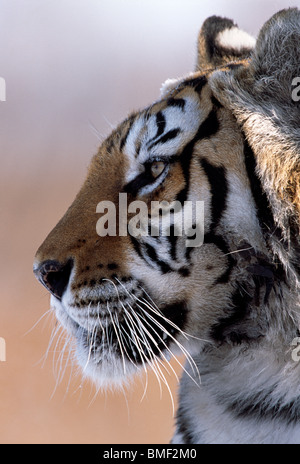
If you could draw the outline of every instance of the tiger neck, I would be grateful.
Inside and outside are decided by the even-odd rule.
[[[201,384],[197,387],[185,373],[182,378],[180,389],[180,401],[177,416],[177,431],[174,438],[174,442],[193,443],[222,443],[226,444],[241,443],[259,444],[264,443],[300,443],[300,388],[299,384],[300,364],[292,354],[294,347],[281,342],[280,337],[274,340],[266,340],[258,346],[247,347],[205,348],[199,355],[194,357],[201,376]]]

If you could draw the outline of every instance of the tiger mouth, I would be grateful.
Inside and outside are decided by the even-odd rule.
[[[159,309],[152,300],[141,295],[133,296],[130,304],[125,301],[114,302],[114,307],[109,304],[98,306],[98,311],[88,314],[81,319],[72,317],[72,311],[62,303],[53,298],[52,302],[55,309],[57,318],[65,329],[76,339],[76,353],[79,364],[83,366],[86,374],[96,378],[109,376],[112,382],[115,378],[126,377],[129,365],[136,370],[143,368],[154,363],[159,359],[163,361],[169,361],[173,354],[173,347],[180,346],[177,340],[183,329],[187,312],[185,303],[178,303]]]
[[[135,317],[130,314],[124,314],[118,320],[111,323],[107,319],[105,324],[102,323],[102,327],[95,327],[93,331],[89,331],[79,326],[78,325],[77,340],[80,339],[81,346],[91,354],[95,363],[100,364],[107,359],[107,354],[112,353],[125,362],[129,362],[136,366],[142,366],[146,364],[150,364],[156,357],[164,358],[169,355],[167,354],[173,338],[175,339],[177,330],[172,326],[165,322],[165,327],[158,325],[149,319],[149,325],[146,318],[142,312],[135,310]]]

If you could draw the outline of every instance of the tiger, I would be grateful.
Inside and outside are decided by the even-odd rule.
[[[39,248],[34,259],[34,274],[51,294],[51,305],[58,321],[75,341],[77,361],[83,372],[101,388],[124,385],[137,374],[151,368],[163,379],[162,365],[172,357],[185,356],[179,387],[173,444],[239,444],[300,443],[300,367],[298,354],[300,311],[299,287],[300,283],[300,120],[299,103],[292,98],[293,80],[300,73],[300,12],[296,7],[279,11],[265,23],[256,39],[238,27],[231,19],[215,16],[207,18],[200,29],[197,45],[197,61],[194,71],[180,78],[168,79],[162,87],[160,97],[145,109],[131,113],[102,143],[91,161],[86,178],[73,203]],[[180,203],[183,213],[189,203],[204,205],[203,214],[198,222],[194,211],[191,216],[191,228],[177,233],[183,218],[170,208],[168,233],[145,233],[137,226],[137,233],[129,233],[129,224],[141,205],[146,205],[146,231],[152,227],[150,207],[155,201],[157,205]],[[114,233],[108,233],[108,204],[115,204]],[[199,226],[203,233],[202,243],[187,247],[187,239],[193,239]],[[125,225],[119,224],[124,194],[129,204]],[[102,227],[96,227],[99,216],[98,204],[102,205]],[[160,210],[154,215],[159,225],[164,213]]]

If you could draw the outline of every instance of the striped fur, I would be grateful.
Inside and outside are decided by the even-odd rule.
[[[173,443],[300,443],[300,416],[299,365],[291,358],[292,342],[299,332],[299,118],[299,108],[283,101],[284,96],[263,93],[263,85],[269,80],[276,89],[287,86],[286,63],[289,47],[299,55],[293,44],[300,32],[299,11],[294,9],[279,13],[264,26],[257,43],[229,20],[212,16],[205,22],[200,33],[196,72],[186,78],[168,81],[163,87],[161,99],[142,111],[132,114],[104,141],[93,159],[85,182],[72,205],[38,250],[34,267],[36,275],[52,294],[51,303],[60,322],[76,341],[77,358],[85,373],[100,386],[121,385],[134,374],[151,366],[160,381],[166,382],[161,360],[168,362],[170,354],[184,354],[187,359],[180,385],[177,425]],[[150,208],[151,201],[204,201],[204,245],[187,249],[184,236],[177,236],[175,218],[170,228],[170,236],[145,236],[121,235],[99,237],[96,232],[96,206],[102,200],[114,202],[118,212],[120,193],[126,193],[130,202],[142,199]],[[273,50],[274,39],[279,48],[283,27],[292,33],[283,45],[285,54]],[[163,169],[156,178],[152,169],[156,162]],[[282,118],[289,106],[291,114],[290,121]]]

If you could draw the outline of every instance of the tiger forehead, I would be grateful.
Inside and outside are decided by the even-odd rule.
[[[164,117],[168,109],[168,116],[172,115],[171,109],[181,109],[181,114],[173,110],[174,122],[178,116],[183,123],[184,117],[190,111],[202,111],[210,103],[210,95],[203,98],[203,95],[207,89],[207,78],[210,74],[197,72],[191,75],[191,77],[183,80],[178,80],[178,85],[168,92],[168,96],[154,103],[146,109],[132,113],[107,137],[102,146],[109,155],[116,151],[125,155],[134,154],[134,148],[139,155],[141,141],[149,136],[149,130],[155,130],[154,120],[157,118],[157,122],[161,127],[165,123],[158,119],[163,113]],[[133,149],[129,154],[128,146],[128,142],[134,143]],[[200,93],[201,95],[201,109],[200,106]],[[210,91],[205,93],[212,93]],[[131,134],[131,141],[129,136]]]
[[[201,120],[205,117],[206,111],[202,106],[200,97],[194,88],[189,86],[182,90],[155,104],[138,115],[131,123],[127,133],[125,142],[123,142],[122,152],[129,161],[129,167],[127,175],[127,181],[131,180],[140,173],[145,163],[160,159],[168,159],[173,156],[179,154],[183,148],[195,135],[199,127]]]
[[[210,73],[204,73],[197,72],[186,78],[181,80],[166,93],[163,98],[142,111],[133,113],[117,127],[113,133],[104,141],[103,148],[109,156],[113,154],[119,157],[121,156],[125,162],[125,183],[129,182],[143,172],[145,163],[160,160],[170,160],[175,156],[179,156],[187,143],[193,139],[201,123],[205,120],[212,108],[214,100],[208,79]]]

